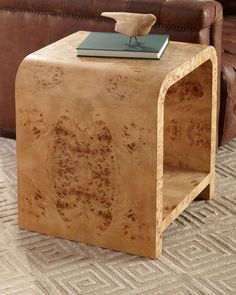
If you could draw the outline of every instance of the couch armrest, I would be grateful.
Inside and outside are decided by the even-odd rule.
[[[215,1],[211,1],[205,0],[201,1],[195,0],[168,0],[163,2],[159,17],[159,21],[161,25],[171,27],[171,26],[182,29],[186,29],[194,31],[199,31],[199,38],[196,43],[203,43],[211,45],[215,47],[217,52],[219,63],[221,62],[222,42],[222,28],[223,18],[222,5]],[[205,39],[200,33],[207,29],[209,31],[208,40]]]
[[[218,2],[205,0],[201,1],[195,0],[168,0],[163,2],[160,17],[160,23],[164,25],[173,25],[177,27],[188,28],[194,30],[200,30],[205,28],[210,27],[217,21],[222,21],[223,16],[222,15],[222,7]]]

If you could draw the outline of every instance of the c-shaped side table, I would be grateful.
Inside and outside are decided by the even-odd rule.
[[[217,86],[217,62],[215,49],[209,46],[170,42],[160,61],[104,58],[77,58],[75,49],[89,32],[77,32],[28,56],[21,65],[17,74],[16,91],[18,183],[19,201],[19,227],[42,233],[152,258],[157,258],[161,254],[163,230],[199,195],[207,200],[214,195],[214,171],[215,161]]]

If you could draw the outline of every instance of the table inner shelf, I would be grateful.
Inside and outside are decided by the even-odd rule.
[[[163,230],[176,218],[209,183],[209,173],[205,172],[201,172],[180,167],[164,166],[164,177],[163,184],[164,188],[163,193]]]

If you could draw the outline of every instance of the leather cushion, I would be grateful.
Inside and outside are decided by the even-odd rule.
[[[236,15],[234,16],[227,16],[224,18],[223,27],[223,42],[222,47],[223,45],[223,51],[226,53],[236,55]]]
[[[224,106],[225,110],[224,111],[225,115],[224,122],[224,129],[222,139],[222,144],[226,143],[230,139],[236,136],[236,127],[235,129],[236,123],[236,16],[225,16],[223,26],[223,41],[222,43],[223,47],[222,60],[222,86],[221,95],[224,102]],[[221,104],[223,105],[223,100]]]

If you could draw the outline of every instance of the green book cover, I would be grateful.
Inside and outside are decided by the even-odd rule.
[[[112,57],[137,58],[159,59],[168,44],[169,39],[169,35],[161,35],[151,34],[141,37],[137,37],[138,42],[137,44],[134,37],[130,46],[129,45],[129,37],[122,34],[116,33],[92,32],[88,36],[77,48],[77,56],[89,56]]]

